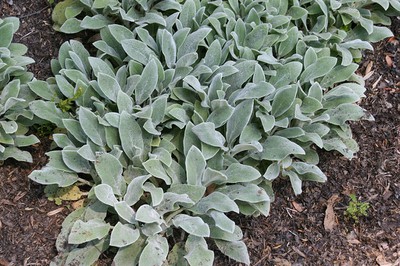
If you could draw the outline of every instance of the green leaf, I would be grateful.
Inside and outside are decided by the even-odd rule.
[[[213,109],[212,113],[208,116],[207,121],[214,124],[215,128],[218,128],[224,125],[229,119],[232,115],[234,111],[234,108],[225,100],[213,100],[211,104]]]
[[[210,231],[208,225],[199,217],[193,217],[188,215],[182,214],[178,214],[172,219],[172,223],[173,223],[175,227],[179,227],[181,228],[188,233],[195,236],[202,237],[209,237],[210,233]]]
[[[135,117],[125,111],[122,111],[119,121],[119,133],[121,141],[122,147],[128,158],[132,160],[136,155],[140,155],[144,148],[144,143],[141,128],[137,121]]]
[[[87,137],[80,124],[79,121],[78,121],[74,119],[63,119],[62,122],[64,126],[71,135],[78,141],[82,143],[86,143],[87,139]]]
[[[178,58],[182,58],[183,56],[196,51],[200,43],[212,30],[209,28],[203,27],[192,33],[188,35],[178,49],[177,56]]]
[[[294,191],[295,195],[298,195],[302,193],[302,182],[298,175],[295,172],[291,171],[284,171],[283,174],[289,177],[293,191]]]
[[[77,220],[72,227],[71,232],[68,238],[68,244],[80,244],[91,241],[91,240],[100,239],[104,238],[108,233],[111,227],[109,224],[99,219],[93,219],[86,222],[81,221],[83,220]]]
[[[177,50],[175,42],[172,35],[169,31],[165,30],[162,30],[162,34],[161,49],[165,59],[167,67],[169,68],[173,68],[176,62],[176,56]]]
[[[70,169],[77,173],[82,173],[89,174],[92,168],[90,162],[89,162],[78,154],[76,148],[72,148],[70,149],[67,147],[62,150],[62,157],[64,162],[68,167]]]
[[[123,48],[128,55],[128,56],[142,64],[145,65],[149,62],[150,55],[155,55],[154,53],[147,45],[140,41],[133,39],[128,39],[120,41]]]
[[[259,158],[263,160],[278,161],[282,160],[289,155],[294,154],[294,155],[299,154],[305,154],[305,151],[297,144],[291,141],[286,138],[278,136],[269,136],[266,141],[262,143],[263,147],[263,151],[258,154]]]
[[[149,98],[153,92],[157,87],[158,77],[158,68],[155,59],[151,59],[151,60],[145,67],[141,75],[140,79],[136,85],[135,92],[135,99],[137,104],[141,104]]]
[[[290,109],[290,108],[293,104],[296,98],[297,90],[297,85],[291,85],[293,86],[288,86],[284,88],[279,89],[275,95],[272,103],[272,107],[271,114],[276,118],[280,116]]]
[[[111,21],[104,16],[100,14],[96,14],[98,15],[90,16],[85,16],[81,22],[80,25],[82,28],[96,30],[103,28],[112,23],[112,21]]]
[[[338,106],[334,109],[328,110],[323,113],[329,115],[329,123],[336,125],[343,125],[347,121],[357,121],[361,119],[373,121],[373,117],[365,110],[359,106],[355,104],[349,103],[345,103]]]
[[[250,166],[241,164],[239,163],[231,163],[227,169],[227,170],[221,172],[224,174],[228,177],[226,183],[231,183],[250,182],[254,180],[255,180],[261,176],[261,175],[258,171],[258,170]]]
[[[125,247],[119,248],[117,253],[114,258],[113,262],[115,263],[115,266],[136,265],[138,264],[139,256],[144,248],[145,242],[143,238],[139,237],[135,242],[130,245]]]
[[[200,185],[203,174],[204,171],[206,166],[206,162],[204,157],[200,150],[197,147],[193,146],[189,149],[185,162],[187,179],[187,184],[190,185]]]
[[[151,175],[147,175],[143,176],[138,176],[133,179],[128,185],[127,190],[124,196],[124,201],[130,206],[131,206],[138,202],[143,194],[143,185],[150,176]]]
[[[114,75],[110,75],[103,73],[99,73],[98,76],[98,83],[99,87],[106,97],[112,101],[115,102],[117,101],[117,97],[118,93],[121,89],[121,88],[117,81],[113,76]]]
[[[45,185],[57,184],[60,187],[66,187],[71,185],[78,181],[78,177],[77,174],[63,171],[61,170],[55,169],[51,167],[46,167],[40,170],[34,170],[29,176],[29,178],[38,183]]]
[[[107,184],[100,184],[94,187],[94,192],[98,200],[103,203],[110,206],[114,206],[114,204],[118,202],[118,201],[114,194],[113,190],[111,186]]]
[[[120,201],[114,204],[114,208],[120,218],[131,224],[136,224],[137,222],[137,220],[135,218],[135,213],[133,209],[124,201]]]
[[[235,139],[241,135],[244,129],[249,122],[253,112],[253,100],[245,100],[236,106],[234,111],[231,117],[228,121],[227,124],[226,137],[228,144],[232,146]]]
[[[286,33],[288,37],[283,41],[280,44],[278,49],[278,53],[280,57],[283,57],[288,55],[295,47],[297,43],[299,36],[299,32],[297,27],[296,26],[292,26]]]
[[[269,29],[269,25],[265,23],[257,25],[250,33],[249,32],[245,38],[245,46],[246,46],[252,49],[259,50],[264,44],[266,37],[267,39]]]
[[[271,77],[269,81],[271,84],[277,88],[280,88],[290,84],[296,81],[302,71],[303,67],[303,65],[299,62],[289,62],[276,68],[276,75]]]
[[[60,28],[60,31],[64,33],[71,34],[77,33],[83,30],[84,28],[81,27],[81,21],[75,18],[70,18],[66,20]]]
[[[331,87],[335,84],[344,81],[348,80],[352,74],[354,74],[358,67],[358,65],[354,63],[346,66],[339,65],[334,67],[329,73],[324,76],[320,84],[322,87],[326,88]]]
[[[196,14],[196,6],[194,1],[192,0],[187,0],[189,1],[185,1],[182,7],[181,11],[179,15],[179,20],[182,24],[183,27],[192,28],[194,19]]]
[[[156,159],[150,159],[143,163],[143,165],[144,167],[148,173],[149,173],[155,177],[162,179],[168,185],[170,185],[172,181],[171,180],[171,179],[167,174],[160,161]]]
[[[100,9],[108,7],[106,6],[110,6],[110,7],[115,5],[119,3],[118,2],[117,0],[93,0],[95,1],[91,1],[93,2],[92,7],[94,9]]]
[[[125,247],[132,244],[138,240],[140,236],[140,233],[138,229],[134,229],[132,226],[124,224],[118,222],[114,227],[111,234],[110,242],[110,246],[119,247],[117,248]]]
[[[96,144],[100,146],[104,146],[104,137],[105,139],[103,128],[98,121],[98,120],[97,116],[88,109],[83,107],[80,107],[78,112],[80,125],[81,125],[82,129],[87,136],[88,137]]]
[[[249,265],[250,261],[246,245],[241,241],[231,241],[215,240],[215,243],[220,251],[224,254],[233,259],[239,262],[245,263],[245,264]]]
[[[11,44],[13,37],[14,29],[14,25],[11,23],[5,23],[4,25],[0,27],[0,33],[2,37],[1,36],[0,43],[0,47],[9,47],[10,43]]]
[[[268,180],[271,181],[275,179],[279,176],[280,172],[280,167],[278,163],[274,162],[275,163],[270,164],[267,169],[263,177]]]
[[[272,94],[275,90],[275,89],[270,83],[264,82],[260,82],[256,84],[252,83],[248,83],[236,96],[234,102],[235,103],[240,100],[249,99],[260,99],[268,95]]]
[[[108,153],[98,154],[97,156],[95,164],[94,164],[96,171],[102,182],[102,184],[106,184],[112,187],[114,194],[121,195],[121,182],[123,182],[122,177],[123,168],[121,164],[117,158],[112,155]]]
[[[106,80],[108,76],[114,78],[115,76],[113,69],[112,70],[111,66],[101,59],[96,57],[89,57],[88,59],[89,63],[93,70],[93,74],[97,77],[99,77],[101,73],[102,74],[109,75],[104,77]]]
[[[193,235],[188,235],[185,245],[185,248],[187,252],[187,254],[185,258],[189,263],[191,266],[200,265],[213,265],[214,255],[214,253],[208,249],[207,243],[204,238],[195,236]]]
[[[224,213],[216,211],[210,211],[209,214],[214,220],[215,224],[216,227],[220,228],[220,229],[229,233],[234,233],[235,229],[235,222],[228,218]]]
[[[326,182],[327,178],[325,175],[317,166],[302,162],[293,162],[291,166],[297,173],[301,176],[302,180],[310,180],[318,182]]]
[[[204,143],[214,147],[219,147],[223,148],[224,147],[225,139],[223,135],[219,132],[215,130],[215,126],[213,123],[209,122],[204,122],[197,125],[192,128],[192,132]]]
[[[253,203],[266,202],[270,202],[271,200],[270,198],[264,189],[254,184],[248,183],[244,183],[246,184],[239,184],[223,186],[223,187],[216,189],[219,191],[225,194],[231,198],[231,199],[236,201],[236,200],[244,202]]]
[[[29,81],[28,85],[31,90],[37,95],[41,98],[42,98],[49,101],[53,101],[57,96],[56,91],[50,87],[50,86],[47,82],[39,80],[34,80],[30,82]]]
[[[208,212],[210,210],[216,210],[222,212],[228,212],[232,211],[238,213],[239,213],[239,209],[236,203],[232,200],[226,195],[216,191],[214,191],[214,192],[207,196],[203,198],[194,206],[189,210],[193,211],[195,213],[204,214]]]
[[[141,205],[136,212],[136,217],[135,217],[137,221],[142,222],[148,224],[152,223],[156,223],[161,224],[163,220],[162,219],[159,213],[149,205],[145,204],[143,205]]]
[[[204,61],[207,66],[211,67],[215,65],[220,65],[222,54],[221,52],[222,48],[220,43],[219,40],[214,40],[208,48],[208,49],[205,56]]]
[[[65,265],[92,265],[97,262],[99,258],[103,251],[104,252],[108,247],[108,241],[104,239],[100,241],[96,241],[86,244],[84,247],[80,248],[75,248],[68,252],[68,256],[65,261]]]
[[[164,193],[163,190],[163,188],[157,187],[152,183],[148,182],[146,182],[143,186],[143,190],[146,192],[150,193],[151,197],[151,204],[152,206],[156,206],[160,204],[162,202]]]
[[[325,75],[331,71],[336,64],[337,62],[337,58],[331,57],[322,57],[317,59],[317,61],[308,66],[301,75],[299,80],[303,83],[307,82],[312,81],[317,78]]]
[[[146,240],[147,244],[143,250],[140,256],[139,261],[139,266],[145,266],[149,265],[156,266],[161,266],[162,264],[166,259],[168,254],[169,248],[168,242],[166,238],[159,235],[153,235],[155,236],[151,236]]]
[[[234,73],[224,78],[224,82],[229,83],[227,84],[232,85],[228,88],[226,93],[228,97],[235,91],[241,88],[243,84],[247,81],[253,76],[254,72],[255,66],[258,62],[251,60],[246,60],[241,62],[234,65],[232,66],[236,69]]]
[[[49,121],[55,124],[59,127],[64,128],[62,120],[64,118],[69,118],[69,116],[67,113],[63,113],[60,109],[57,108],[54,102],[49,102],[41,100],[32,101],[29,105],[31,111],[37,116],[47,121]]]

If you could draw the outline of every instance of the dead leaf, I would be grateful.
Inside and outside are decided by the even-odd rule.
[[[72,208],[75,209],[75,210],[80,208],[84,206],[84,201],[86,200],[82,199],[77,201],[76,201],[72,203],[71,204]]]
[[[294,201],[292,201],[292,205],[296,211],[301,212],[305,211],[304,210],[304,208],[301,204]]]
[[[337,224],[337,222],[336,215],[335,215],[333,207],[336,202],[339,198],[340,197],[336,194],[334,194],[328,199],[327,204],[327,208],[325,212],[324,225],[324,229],[327,231],[332,231]]]

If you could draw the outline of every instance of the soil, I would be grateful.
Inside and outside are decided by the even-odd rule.
[[[359,142],[360,150],[355,158],[349,161],[337,153],[320,152],[320,166],[329,178],[325,184],[305,183],[302,195],[295,197],[288,182],[283,180],[274,184],[276,199],[272,206],[271,214],[267,217],[247,218],[240,216],[233,217],[244,233],[244,240],[248,247],[252,265],[339,265],[343,266],[360,265],[400,266],[400,43],[400,18],[394,18],[392,27],[395,37],[375,44],[375,53],[366,53],[358,73],[366,79],[367,96],[360,104],[375,116],[375,122],[358,122],[352,124],[354,138]],[[49,138],[43,138],[41,144],[30,148],[35,161],[31,164],[8,160],[0,169],[0,265],[48,265],[56,254],[55,243],[62,221],[69,212],[68,205],[56,205],[45,197],[43,187],[32,182],[27,177],[32,170],[41,168],[46,162],[45,152],[49,146]],[[46,0],[14,0],[13,5],[11,0],[0,0],[0,17],[17,16],[21,19],[21,27],[14,40],[26,44],[29,48],[28,55],[37,61],[29,68],[38,79],[45,79],[51,75],[50,60],[55,57],[61,44],[67,37],[53,31],[51,27],[51,8]],[[368,216],[360,218],[358,223],[344,214],[350,200],[349,194],[355,194],[358,200],[369,204]],[[216,265],[240,265],[216,252]],[[110,265],[112,259],[102,258],[102,265]]]

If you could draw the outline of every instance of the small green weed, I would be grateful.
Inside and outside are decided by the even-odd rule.
[[[75,94],[74,93],[73,97],[68,99],[62,100],[57,104],[57,107],[61,109],[63,112],[67,112],[71,110],[73,102],[77,100],[79,97],[83,95],[83,89],[80,87],[79,87]]]
[[[350,194],[350,199],[351,199],[347,208],[345,212],[345,215],[352,218],[356,223],[358,223],[361,216],[368,216],[368,214],[367,212],[370,206],[369,203],[364,202],[360,202],[357,198],[355,194]]]

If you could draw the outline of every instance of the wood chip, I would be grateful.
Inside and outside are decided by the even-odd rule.
[[[304,208],[301,204],[294,201],[292,201],[292,205],[296,211],[301,212],[305,211],[304,210]]]
[[[382,78],[382,75],[373,83],[372,88],[375,89],[379,83]]]
[[[385,256],[381,254],[379,254],[376,259],[376,263],[377,262],[379,266],[397,266],[387,261],[386,260]]]
[[[334,194],[328,199],[327,204],[327,208],[325,212],[324,225],[324,229],[327,231],[332,231],[337,224],[337,219],[333,209],[334,205],[338,200],[339,198],[338,194]]]
[[[394,193],[390,191],[390,182],[387,187],[385,189],[385,191],[384,191],[382,196],[385,201],[389,199],[393,194]]]
[[[372,71],[370,72],[363,77],[363,80],[368,80],[374,73],[374,71]]]
[[[274,258],[273,261],[275,266],[290,266],[292,265],[288,260],[281,258]]]
[[[397,37],[390,37],[389,39],[388,37],[388,42],[394,45],[398,45],[399,43],[399,41],[395,38]]]
[[[305,254],[296,247],[294,246],[292,246],[292,250],[294,251],[302,257],[305,258],[307,257]]]
[[[373,61],[370,61],[367,66],[365,72],[364,76],[365,74],[365,76],[369,74],[372,70],[373,65]]]
[[[64,209],[64,207],[62,207],[51,211],[46,214],[48,216],[52,216],[57,214],[63,211]]]
[[[388,67],[392,68],[393,64],[393,62],[392,58],[388,55],[385,56],[385,60],[386,62]]]
[[[361,243],[357,238],[357,234],[353,231],[350,232],[350,233],[346,235],[346,239],[349,244],[361,244]]]

